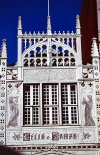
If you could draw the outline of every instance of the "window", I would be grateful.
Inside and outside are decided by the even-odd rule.
[[[40,105],[39,99],[40,101],[39,96],[39,84],[35,84],[33,85],[25,85],[24,88],[24,124],[27,125],[39,125],[40,115],[39,117]]]
[[[70,85],[66,84],[62,84],[61,89],[62,93],[61,91],[62,97],[62,105],[61,103],[62,107],[62,123],[65,124],[77,124],[78,122],[78,117],[77,98],[76,89],[76,85],[72,84]]]
[[[44,120],[43,124],[58,124],[58,85],[56,84],[51,85],[45,84],[43,86],[43,115],[44,117],[43,122]]]
[[[41,125],[77,125],[78,123],[78,113],[77,94],[77,85],[75,84],[69,84],[65,83],[59,84],[49,84],[46,83],[42,84],[24,84],[24,125],[34,125],[32,126]]]

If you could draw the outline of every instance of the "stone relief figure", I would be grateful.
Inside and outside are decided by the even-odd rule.
[[[19,114],[18,103],[18,98],[16,97],[10,96],[9,99],[10,115],[10,117],[9,122],[7,127],[11,126],[14,127],[18,125],[18,118]]]
[[[92,96],[91,95],[87,95],[88,99],[88,102],[83,96],[83,99],[82,104],[85,105],[85,113],[84,111],[85,119],[85,124],[83,125],[88,126],[94,126],[95,125],[94,121],[92,117],[92,112],[91,114],[93,106]]]

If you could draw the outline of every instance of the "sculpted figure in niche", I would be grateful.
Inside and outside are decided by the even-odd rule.
[[[83,96],[83,99],[82,104],[85,105],[85,111],[84,116],[85,114],[85,124],[83,125],[88,126],[94,126],[95,125],[94,121],[92,117],[92,112],[91,114],[93,106],[92,96],[91,95],[87,95],[88,99],[88,102]]]
[[[18,125],[18,117],[19,113],[18,104],[18,98],[16,97],[10,96],[9,99],[10,113],[10,119],[7,127],[12,126],[14,127]]]

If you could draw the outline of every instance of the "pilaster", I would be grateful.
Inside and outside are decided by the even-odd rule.
[[[0,69],[0,79],[1,77],[0,82],[0,145],[4,144],[2,145],[6,144],[6,104],[7,106],[6,99],[6,75],[7,59],[7,51],[6,44],[6,40],[4,40],[6,39],[2,40],[2,46],[1,53],[0,62],[1,60]]]
[[[94,94],[95,98],[96,109],[97,115],[97,120],[98,134],[98,142],[100,142],[100,79],[99,75],[100,77],[99,72],[99,54],[97,45],[96,40],[96,38],[93,38],[92,41],[92,47],[91,51],[92,61],[94,76],[94,92],[95,96]]]
[[[76,18],[76,36],[77,34],[76,43],[76,47],[78,58],[77,57],[77,61],[78,71],[77,69],[78,73],[77,71],[78,75],[78,78],[82,78],[82,55],[81,42],[81,31],[80,22],[79,15],[77,15]]]
[[[22,80],[22,29],[21,16],[19,16],[18,19],[18,37],[17,35],[18,41],[18,80]]]

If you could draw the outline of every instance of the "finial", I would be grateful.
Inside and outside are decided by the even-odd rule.
[[[80,30],[81,26],[80,28],[80,22],[79,15],[77,15],[76,18],[76,33],[79,34],[80,34]]]
[[[22,33],[22,27],[21,16],[19,16],[18,19],[18,35],[21,35]]]
[[[18,29],[22,29],[21,16],[19,16],[18,19]]]
[[[91,52],[91,56],[94,56],[99,57],[99,54],[97,45],[96,38],[93,38],[92,41],[92,47]]]
[[[36,32],[34,30],[33,35],[36,35]]]
[[[50,16],[48,16],[47,19],[47,34],[51,34],[51,25]]]
[[[3,39],[2,42],[2,58],[7,58],[7,52],[6,43],[6,39]]]
[[[49,34],[50,36],[51,32],[51,23],[50,18],[49,9],[50,3],[49,5],[49,0],[48,1],[48,11],[47,24],[47,34]]]

